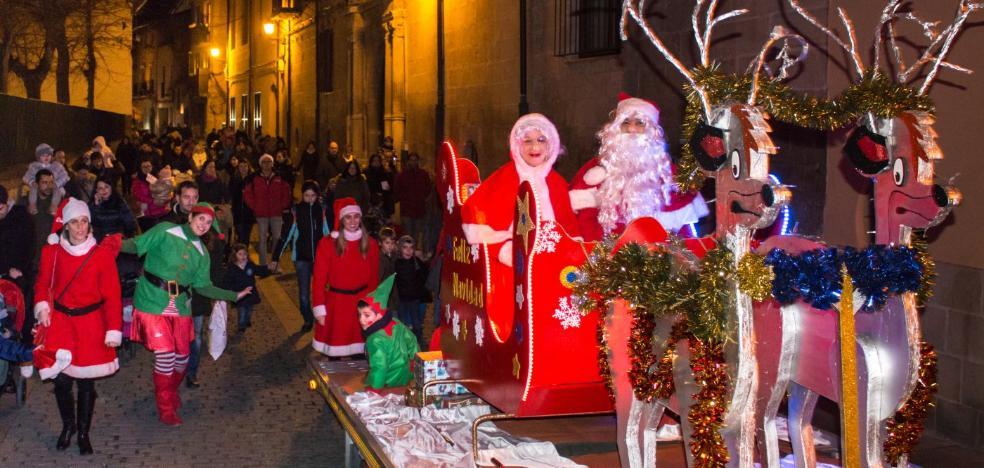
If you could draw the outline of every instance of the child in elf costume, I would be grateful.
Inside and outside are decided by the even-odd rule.
[[[416,338],[409,328],[393,317],[387,306],[396,275],[390,275],[371,293],[358,302],[358,317],[366,342],[366,353],[368,357],[370,368],[367,378],[367,387],[373,389],[403,386],[410,382],[412,377],[410,365],[419,348]]]

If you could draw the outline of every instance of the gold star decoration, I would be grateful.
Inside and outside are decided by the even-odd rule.
[[[520,378],[521,365],[518,358],[518,354],[514,354],[512,361],[512,367],[513,365],[512,373],[517,380]]]
[[[519,235],[523,236],[524,246],[524,251],[528,252],[529,248],[528,243],[528,239],[529,233],[534,229],[530,213],[529,191],[522,196],[524,197],[517,200],[518,205],[517,208],[519,214],[518,218],[519,218],[516,230]]]

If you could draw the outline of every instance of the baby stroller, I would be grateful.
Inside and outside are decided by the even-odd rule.
[[[24,325],[25,315],[25,305],[24,296],[19,287],[11,281],[0,278],[0,335],[5,339],[15,341],[20,340],[20,331]],[[23,405],[26,399],[27,379],[20,375],[17,364],[0,359],[0,397],[6,393],[15,393],[16,399],[19,405]]]
[[[120,348],[120,356],[121,361],[126,362],[133,358],[135,351],[129,338],[133,315],[133,298],[138,280],[142,272],[142,262],[137,256],[132,254],[120,253],[117,259],[117,263],[121,285],[121,293],[123,309],[123,341]]]

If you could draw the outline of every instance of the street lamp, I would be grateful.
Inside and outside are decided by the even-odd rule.
[[[263,24],[263,31],[265,35],[270,36],[274,34],[275,32],[275,24],[271,22],[266,22],[264,23]]]
[[[221,50],[217,47],[213,47],[209,50],[211,57],[216,58],[218,58],[221,54]]]

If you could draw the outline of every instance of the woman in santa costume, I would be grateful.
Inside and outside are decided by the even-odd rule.
[[[215,217],[215,211],[211,204],[202,202],[193,206],[188,216],[189,223],[179,225],[163,222],[141,235],[123,242],[122,251],[143,257],[144,273],[138,281],[134,297],[134,313],[130,339],[141,343],[155,355],[153,379],[159,418],[163,424],[175,426],[183,423],[176,413],[181,403],[178,391],[187,369],[190,344],[194,337],[193,321],[189,304],[192,291],[214,300],[235,301],[250,293],[252,287],[236,292],[219,288],[213,285],[210,278],[211,259],[200,237],[212,229],[215,235],[221,235]]]
[[[462,219],[464,234],[470,244],[488,243],[489,255],[503,265],[512,267],[512,251],[513,223],[520,184],[525,181],[530,183],[538,195],[541,221],[554,221],[572,237],[579,237],[579,226],[570,204],[567,180],[551,169],[563,150],[557,130],[551,121],[541,114],[531,113],[519,118],[510,132],[509,141],[511,162],[502,166],[483,181],[462,207]],[[503,276],[493,271],[493,277]]]
[[[115,259],[120,249],[120,235],[109,235],[98,245],[93,237],[88,206],[80,200],[70,198],[62,203],[46,246],[42,250],[38,276],[35,285],[35,315],[39,325],[35,339],[34,361],[42,379],[54,379],[55,395],[63,427],[56,444],[57,450],[65,450],[71,443],[72,436],[78,431],[77,443],[81,455],[94,453],[89,436],[96,395],[93,380],[114,374],[119,367],[115,349],[122,341],[122,309],[120,285]],[[73,382],[78,386],[77,407],[73,395]]]
[[[613,117],[597,135],[601,144],[598,156],[587,162],[575,176],[571,184],[571,203],[577,215],[581,232],[586,241],[595,241],[610,233],[620,234],[627,223],[642,217],[656,218],[667,231],[677,232],[710,213],[700,193],[682,193],[677,191],[673,176],[675,169],[670,156],[666,151],[663,130],[659,124],[659,109],[652,103],[620,92],[620,100]]]
[[[375,289],[379,281],[379,250],[377,242],[369,237],[363,224],[361,209],[353,198],[346,197],[335,200],[334,205],[336,231],[320,240],[317,247],[312,284],[312,294],[313,314],[317,322],[312,343],[314,349],[329,356],[338,357],[365,353],[365,344],[357,312],[357,303],[366,294]]]

